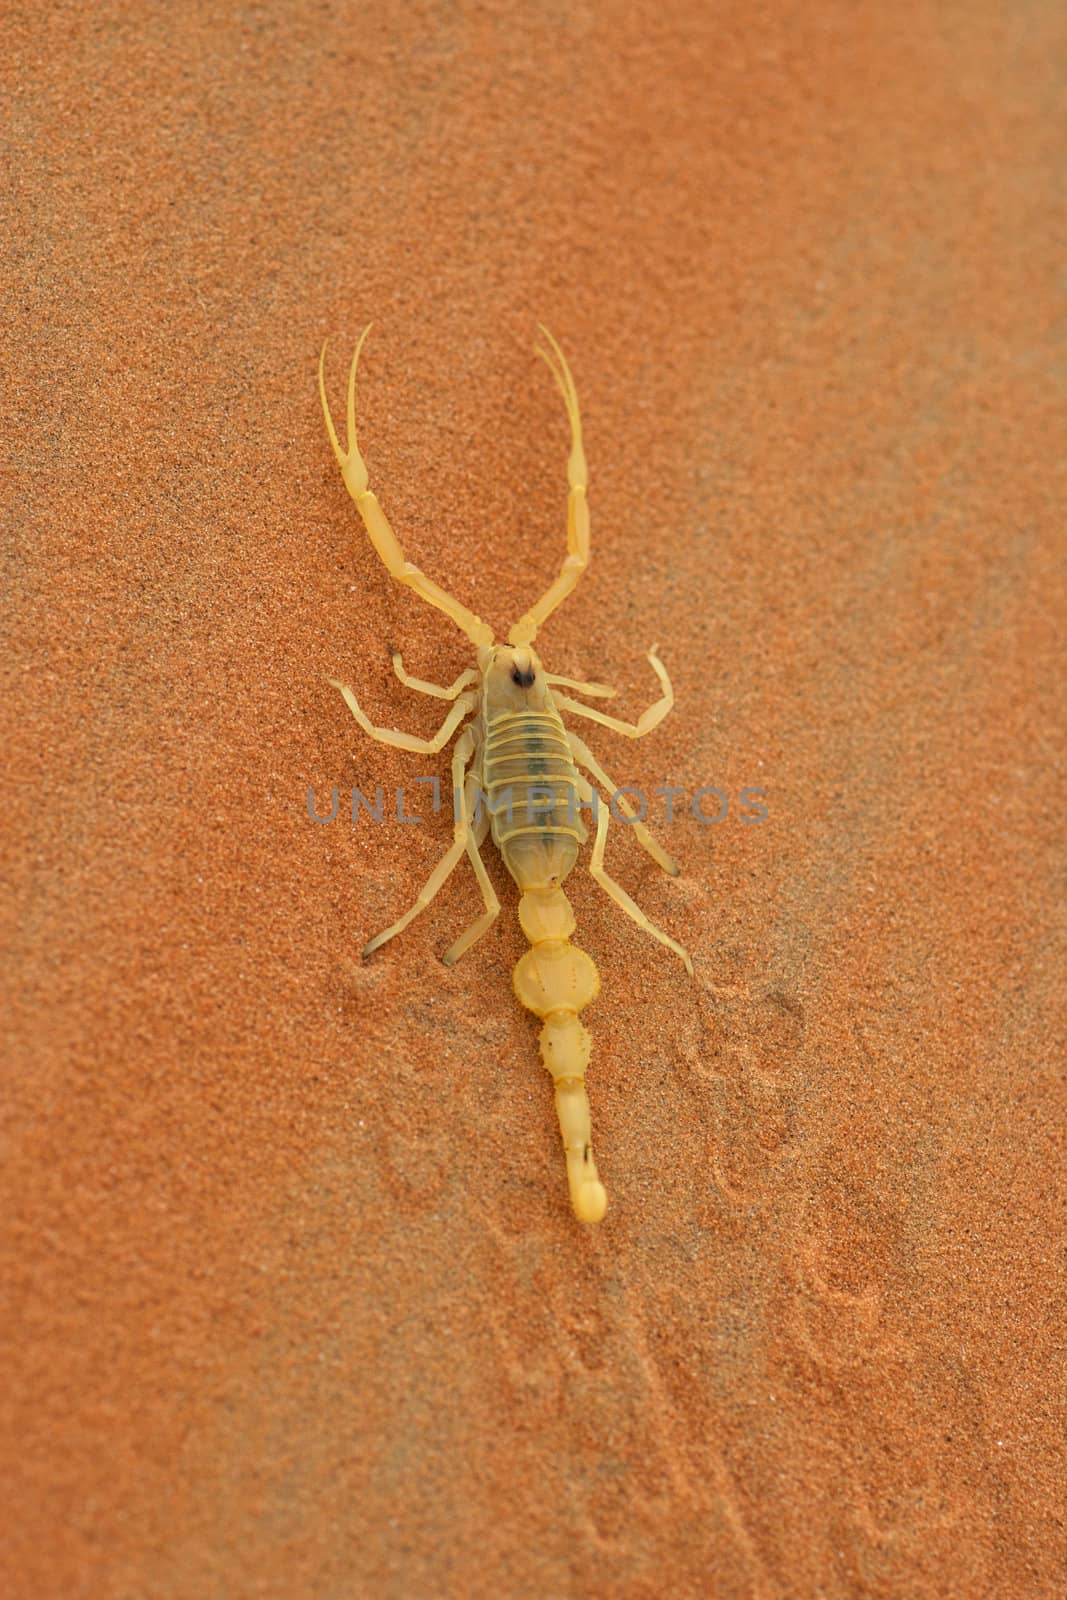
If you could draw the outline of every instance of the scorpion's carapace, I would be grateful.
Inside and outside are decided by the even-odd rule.
[[[353,355],[348,384],[346,445],[340,445],[326,397],[323,352],[319,368],[320,398],[333,451],[371,541],[392,576],[450,617],[475,647],[477,662],[446,689],[409,676],[396,652],[392,661],[401,683],[454,704],[431,740],[371,725],[348,686],[336,685],[363,731],[380,742],[411,751],[438,752],[468,717],[451,757],[455,823],[452,845],[403,917],[368,942],[365,957],[404,929],[433,898],[466,852],[482,893],[484,910],[443,956],[450,966],[490,928],[500,907],[479,851],[489,829],[520,892],[519,919],[530,946],[514,968],[513,983],[519,1001],[543,1020],[540,1042],[543,1063],[553,1077],[573,1212],[584,1222],[599,1222],[608,1202],[592,1156],[590,1110],[584,1082],[592,1040],[578,1015],[599,993],[599,975],[590,955],[570,942],[576,923],[563,886],[587,837],[582,807],[597,817],[590,874],[639,926],[677,954],[692,974],[691,960],[682,946],[654,925],[603,867],[610,810],[592,786],[609,798],[617,788],[583,741],[563,724],[561,709],[635,739],[654,729],[674,704],[670,681],[654,647],[648,654],[663,694],[633,725],[570,698],[568,688],[593,699],[611,697],[612,688],[547,674],[532,644],[540,627],[575,586],[589,560],[587,473],[577,396],[570,369],[554,337],[542,328],[549,349],[538,348],[565,402],[571,431],[566,556],[555,582],[497,645],[491,628],[408,561],[373,492],[356,439],[355,378],[366,329]],[[630,823],[641,846],[672,876],[679,868],[638,819]],[[633,810],[621,796],[615,801],[629,817]]]

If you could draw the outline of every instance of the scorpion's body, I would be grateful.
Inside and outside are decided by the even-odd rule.
[[[492,671],[486,676],[481,713],[484,743],[481,762],[482,786],[492,817],[492,836],[520,890],[544,889],[562,882],[572,870],[586,835],[580,820],[580,779],[563,722],[533,651],[526,650],[512,658],[520,663],[508,674]]]
[[[438,751],[468,715],[451,760],[457,819],[452,846],[405,915],[367,943],[365,957],[401,931],[432,899],[465,851],[482,890],[485,910],[443,956],[450,966],[489,929],[500,907],[479,853],[488,828],[520,893],[519,919],[531,947],[516,964],[512,982],[519,1000],[543,1019],[540,1041],[543,1062],[553,1077],[573,1208],[581,1221],[599,1222],[607,1204],[592,1155],[589,1106],[584,1081],[592,1041],[578,1014],[597,994],[600,980],[591,957],[569,942],[576,923],[563,886],[587,837],[581,809],[588,806],[597,818],[590,873],[640,926],[678,954],[692,973],[686,950],[650,922],[602,866],[609,811],[597,803],[587,773],[610,795],[615,788],[583,741],[563,724],[561,710],[584,716],[634,738],[652,729],[674,703],[668,678],[654,648],[648,655],[665,693],[634,725],[620,722],[557,691],[567,687],[596,698],[610,696],[613,690],[548,674],[531,644],[539,626],[573,588],[588,561],[589,537],[585,465],[576,392],[563,353],[545,329],[555,360],[541,350],[567,406],[573,442],[569,462],[568,553],[556,582],[498,646],[488,626],[407,561],[368,483],[355,429],[355,378],[364,330],[351,365],[347,409],[347,449],[340,447],[326,400],[322,361],[319,376],[323,410],[334,451],[370,538],[392,575],[450,616],[476,647],[477,663],[446,689],[408,676],[394,651],[394,667],[403,684],[454,704],[437,735],[431,741],[371,725],[348,686],[336,684],[363,730],[382,742],[410,750]],[[679,869],[638,820],[632,821],[637,839],[670,874]]]

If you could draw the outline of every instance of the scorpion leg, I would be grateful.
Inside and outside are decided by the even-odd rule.
[[[461,799],[459,809],[460,815],[455,823],[453,843],[421,889],[413,905],[395,923],[372,938],[365,946],[362,953],[364,959],[402,931],[423,910],[427,907],[448,878],[467,847],[470,834],[465,799]],[[468,726],[461,735],[453,752],[452,763],[452,777],[453,795],[464,796],[465,786],[464,771],[474,750],[474,734]]]
[[[545,361],[564,400],[571,429],[571,449],[568,461],[567,553],[557,579],[537,602],[509,631],[508,642],[513,645],[527,645],[533,641],[539,628],[564,599],[572,592],[589,562],[589,515],[587,502],[588,472],[583,446],[579,405],[573,378],[563,353],[554,337],[543,325],[538,325],[550,348],[549,352],[536,345],[535,352]]]
[[[620,792],[583,740],[568,728],[568,737],[575,759],[596,781],[609,799],[614,796],[619,809],[629,818],[633,819],[630,825],[639,843],[669,875],[678,877],[680,870],[676,862],[648,831],[637,816],[634,808],[626,796]]]
[[[450,738],[460,722],[477,705],[477,695],[473,693],[464,694],[458,698],[436,734],[430,740],[394,729],[373,726],[360,707],[353,690],[337,680],[327,679],[331,685],[340,690],[350,710],[364,732],[378,742],[409,751],[426,754],[439,752]]]
[[[573,689],[587,696],[597,698],[612,698],[617,694],[617,690],[610,686],[576,680],[563,676],[552,674],[545,674],[545,680],[551,686]]]
[[[409,675],[405,670],[401,653],[396,650],[390,650],[393,668],[401,684],[429,696],[445,700],[454,700],[461,691],[479,680],[480,675],[476,668],[466,668],[449,687],[442,687]]]
[[[466,848],[483,896],[485,910],[441,957],[445,965],[452,966],[488,931],[495,921],[500,909],[500,903],[480,856],[480,848],[489,829],[489,814],[487,809],[482,810],[476,823],[472,826],[469,821],[472,800],[480,788],[480,776],[472,773],[467,776],[464,792],[463,803],[468,824]]]
[[[692,961],[686,949],[655,925],[617,882],[610,877],[603,866],[609,814],[608,807],[600,807],[594,844],[589,869],[591,875],[617,905],[644,931],[675,952],[683,962],[689,974],[693,975]],[[585,782],[586,795],[582,799],[591,800],[592,794],[590,786]]]
[[[666,671],[657,654],[658,647],[654,645],[646,655],[664,690],[662,697],[643,713],[636,724],[623,722],[592,707],[585,706],[565,695],[555,696],[557,706],[631,738],[641,737],[654,729],[670,711],[674,703],[673,689]]]
[[[347,394],[346,445],[341,448],[326,397],[324,370],[326,347],[324,343],[319,366],[319,393],[328,434],[348,492],[354,501],[373,545],[392,577],[415,590],[420,597],[444,612],[476,646],[492,644],[494,635],[490,627],[426,576],[418,567],[408,561],[374,493],[369,490],[367,467],[358,447],[355,416],[355,385],[358,362],[363,343],[369,330],[369,324],[357,342],[350,370]]]

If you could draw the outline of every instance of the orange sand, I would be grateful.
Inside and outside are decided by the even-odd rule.
[[[1054,915],[1063,839],[1059,575],[1064,499],[1067,18],[1061,5],[608,4],[204,4],[12,8],[0,28],[10,180],[3,215],[5,438],[3,1426],[0,1586],[8,1600],[784,1597],[1051,1597],[1065,1593],[1062,1488],[1062,945]],[[451,973],[436,960],[479,906],[465,866],[406,936],[363,967],[359,946],[406,905],[451,836],[445,815],[415,826],[309,822],[307,787],[392,785],[448,766],[367,745],[325,677],[346,677],[376,720],[428,733],[441,712],[392,680],[386,643],[419,675],[449,681],[469,659],[455,629],[384,578],[327,452],[313,379],[322,337],[336,403],[353,334],[369,318],[360,418],[374,483],[413,559],[502,628],[546,585],[561,559],[566,434],[561,405],[530,348],[537,317],[559,334],[580,385],[592,479],[594,566],[538,640],[552,670],[616,681],[624,716],[656,696],[643,651],[657,639],[679,695],[675,713],[640,746],[605,733],[591,741],[620,783],[766,788],[769,822],[660,829],[685,871],[673,884],[621,836],[614,869],[650,913],[694,951],[697,983],[576,874],[577,934],[603,973],[589,1085],[609,1218],[592,1232],[570,1217],[549,1082],[508,974],[524,943],[512,913]]]

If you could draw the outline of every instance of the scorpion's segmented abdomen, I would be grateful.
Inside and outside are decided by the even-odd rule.
[[[564,727],[555,710],[503,712],[488,721],[483,762],[483,785],[492,817],[492,835],[513,877],[523,890],[562,883],[573,867],[585,832],[581,817],[577,774]]]

